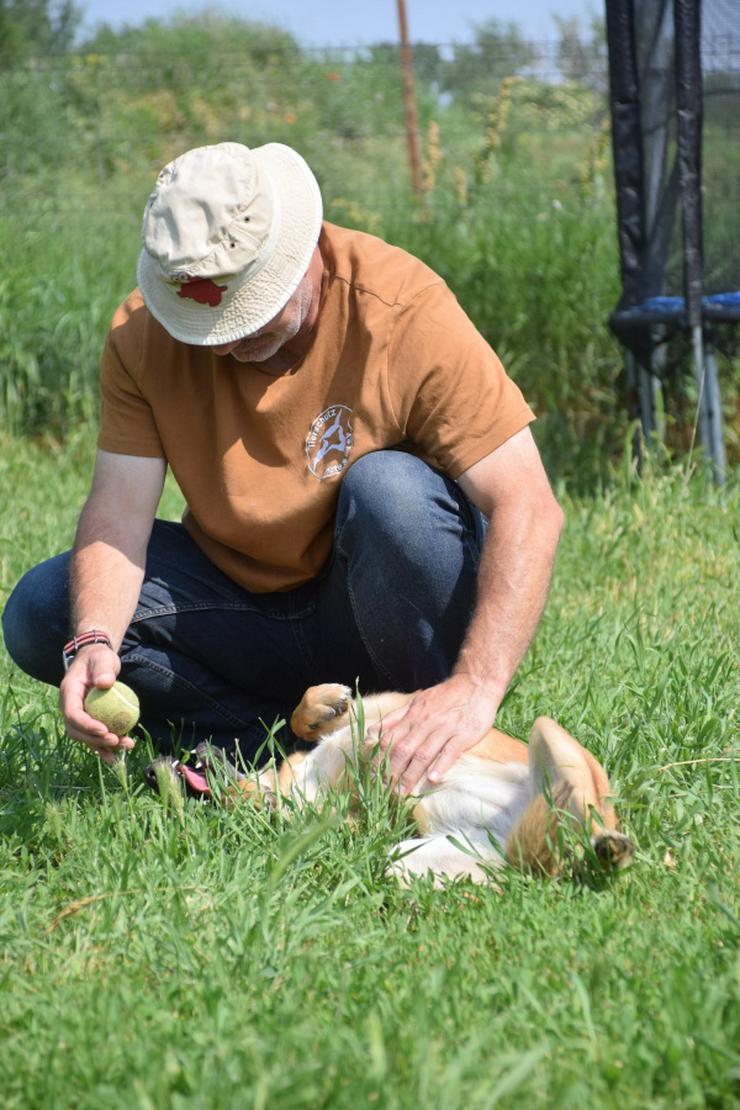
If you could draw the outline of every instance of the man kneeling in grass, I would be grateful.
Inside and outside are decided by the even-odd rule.
[[[137,287],[116,312],[102,357],[101,422],[94,478],[71,553],[59,554],[25,574],[3,613],[6,645],[19,666],[42,681],[60,685],[67,731],[108,762],[134,741],[111,733],[83,709],[88,690],[109,687],[119,674],[140,696],[143,724],[161,748],[208,739],[249,762],[265,743],[265,722],[288,716],[306,688],[327,678],[366,690],[422,691],[383,721],[392,777],[407,792],[428,772],[432,783],[487,733],[543,611],[562,519],[528,427],[534,415],[441,278],[415,257],[374,237],[322,221],[321,196],[314,175],[296,151],[277,143],[253,149],[231,142],[190,150],[162,169],[146,206]],[[154,519],[168,464],[188,504],[181,524]]]

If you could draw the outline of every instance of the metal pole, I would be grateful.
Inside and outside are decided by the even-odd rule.
[[[413,63],[409,42],[405,0],[397,0],[400,40],[400,55],[406,116],[407,144],[412,187],[415,194],[419,197],[423,190],[419,152],[418,131],[414,95]]]
[[[723,481],[725,466],[719,387],[716,371],[716,360],[705,361],[702,310],[703,270],[702,197],[702,163],[703,85],[701,55],[701,0],[674,0],[676,80],[676,129],[683,223],[684,280],[687,324],[691,334],[695,377],[698,395],[697,417],[700,439],[706,454],[711,460],[714,479],[718,485]]]
[[[705,333],[704,344],[705,386],[707,401],[709,431],[715,484],[723,486],[727,476],[727,469],[723,430],[723,421],[717,364],[711,333]]]
[[[700,441],[711,464],[712,475],[715,485],[723,485],[726,479],[726,459],[724,445],[721,401],[716,360],[713,349],[705,350],[703,328],[699,325],[692,329],[692,344],[695,378],[698,396],[696,421],[698,428]]]

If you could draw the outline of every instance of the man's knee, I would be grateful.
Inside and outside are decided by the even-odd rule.
[[[433,496],[434,486],[444,480],[421,460],[403,451],[386,450],[368,453],[352,465],[342,483],[338,512],[338,521],[355,520],[373,530],[379,539],[384,532],[394,537],[407,532],[413,535],[428,521],[427,500]]]
[[[416,457],[403,451],[388,450],[370,453],[354,463],[343,480],[337,515],[337,535],[364,544],[380,543],[406,552],[412,560],[430,552],[430,543],[436,550],[451,542],[454,547],[461,541],[477,546],[482,540],[484,528],[483,520],[454,482]]]
[[[484,529],[482,518],[453,481],[415,457],[396,450],[369,454],[353,465],[344,479],[337,516],[336,550],[339,557],[337,573],[344,572],[354,621],[377,672],[388,683],[403,689],[413,689],[439,681],[449,673],[459,650],[475,600],[478,561]]]
[[[61,652],[68,631],[67,578],[68,557],[64,554],[33,568],[22,577],[11,594],[3,611],[2,622],[5,645],[9,655],[20,668],[35,678],[56,685],[62,677]]]

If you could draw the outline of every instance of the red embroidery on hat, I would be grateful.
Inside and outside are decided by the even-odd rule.
[[[177,296],[184,298],[190,298],[201,304],[206,304],[212,307],[218,306],[222,298],[222,293],[229,287],[225,285],[221,286],[209,279],[192,279],[181,286]]]

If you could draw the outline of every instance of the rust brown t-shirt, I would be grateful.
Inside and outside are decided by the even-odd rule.
[[[495,355],[457,303],[442,279],[415,257],[372,236],[325,223],[320,242],[325,267],[321,309],[312,344],[302,361],[281,377],[271,376],[258,367],[174,340],[147,310],[137,289],[116,312],[102,358],[100,448],[109,452],[166,459],[186,499],[185,526],[213,563],[247,589],[260,592],[293,588],[317,574],[330,554],[339,485],[347,468],[368,451],[403,446],[455,478],[533,420],[533,414]]]

